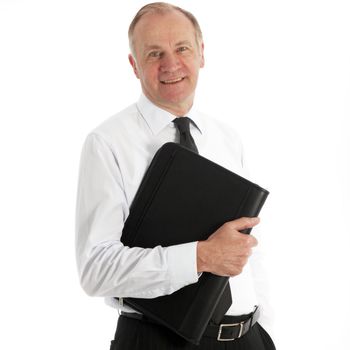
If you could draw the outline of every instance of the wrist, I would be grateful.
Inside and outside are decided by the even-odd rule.
[[[198,241],[197,244],[197,272],[199,273],[206,272],[208,271],[206,255],[207,256],[206,252],[207,250],[207,242],[205,241]]]

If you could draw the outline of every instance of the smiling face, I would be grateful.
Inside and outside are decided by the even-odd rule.
[[[134,56],[129,54],[129,60],[134,70],[136,77],[140,79],[142,90],[146,97],[159,107],[179,116],[186,114],[192,106],[200,68],[204,67],[203,47],[203,43],[197,41],[195,30],[190,20],[181,13],[177,11],[171,11],[164,14],[154,13],[145,14],[135,26],[133,37]]]

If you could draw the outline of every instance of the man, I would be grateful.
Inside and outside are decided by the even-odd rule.
[[[242,218],[224,224],[205,241],[151,249],[124,247],[120,240],[124,223],[129,213],[129,209],[143,176],[155,153],[166,142],[180,140],[175,119],[189,118],[191,136],[200,154],[237,173],[243,174],[242,146],[236,134],[224,125],[194,110],[193,105],[199,70],[204,66],[203,43],[200,27],[192,14],[166,3],[153,3],[145,6],[137,13],[129,28],[130,52],[129,61],[142,86],[142,94],[138,102],[102,123],[86,138],[81,159],[77,206],[77,239],[76,243],[78,267],[82,286],[89,295],[106,297],[110,304],[119,308],[122,314],[119,318],[115,338],[112,342],[111,349],[209,349],[275,349],[271,339],[259,323],[252,323],[255,307],[260,302],[261,320],[267,319],[265,309],[261,302],[264,293],[257,278],[253,279],[250,266],[247,262],[258,241],[251,235],[243,235],[238,231],[258,225],[259,218]],[[209,272],[222,276],[229,276],[233,302],[221,323],[251,322],[245,334],[239,334],[231,341],[205,333],[198,347],[183,340],[176,335],[122,304],[123,297],[153,298],[171,293],[197,281],[202,272]],[[115,298],[120,300],[119,306]]]

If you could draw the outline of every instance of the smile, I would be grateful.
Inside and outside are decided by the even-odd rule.
[[[161,81],[161,83],[166,84],[173,84],[181,81],[185,78],[183,77],[179,77],[181,78],[178,78],[170,80],[165,80]]]

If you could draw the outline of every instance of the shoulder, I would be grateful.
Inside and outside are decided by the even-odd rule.
[[[236,148],[237,146],[242,147],[242,141],[240,136],[237,130],[230,124],[222,120],[217,119],[207,114],[202,112],[198,112],[203,125],[206,131],[211,133],[216,139],[221,138],[223,142],[227,143]]]
[[[136,104],[132,104],[119,112],[113,115],[106,119],[97,126],[92,130],[91,129],[90,135],[97,135],[101,138],[108,140],[113,140],[118,138],[126,132],[130,132],[130,130],[134,129],[134,125],[138,123],[138,114]]]
[[[106,119],[93,129],[90,132],[87,136],[87,140],[93,139],[96,143],[96,139],[102,144],[107,145],[114,153],[118,149],[123,148],[127,148],[137,140],[141,138],[141,134],[145,133],[145,121],[140,116],[136,103],[135,103]]]

